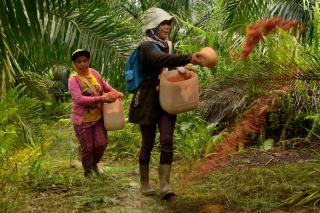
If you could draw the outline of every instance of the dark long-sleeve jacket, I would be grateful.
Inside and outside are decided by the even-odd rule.
[[[141,68],[147,77],[141,84],[138,90],[134,94],[130,105],[129,114],[129,122],[140,124],[153,124],[157,122],[158,116],[162,109],[159,102],[159,93],[158,89],[159,81],[158,77],[160,73],[162,68],[166,67],[168,68],[172,68],[185,65],[191,62],[192,54],[186,55],[167,54],[160,46],[156,47],[153,42],[147,41],[140,44],[140,52]]]

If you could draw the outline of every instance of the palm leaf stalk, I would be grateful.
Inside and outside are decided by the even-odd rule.
[[[297,193],[285,200],[284,206],[285,205],[291,205],[295,207],[299,207],[310,204],[310,203],[314,203],[315,207],[319,205],[320,197],[320,189],[318,188],[314,188],[316,189],[312,189]]]

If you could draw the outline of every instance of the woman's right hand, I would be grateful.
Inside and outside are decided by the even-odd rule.
[[[205,66],[205,64],[203,60],[203,58],[200,52],[195,52],[197,53],[193,53],[192,56],[191,63],[195,65]]]
[[[196,65],[205,66],[209,68],[211,68],[217,65],[218,59],[218,57],[216,51],[210,47],[203,47],[200,52],[193,53],[192,56],[191,63]]]
[[[106,103],[111,103],[116,101],[118,97],[113,94],[112,92],[107,92],[109,93],[104,93],[101,97],[101,102],[105,103],[108,102]]]
[[[123,93],[120,92],[116,90],[112,90],[108,92],[103,94],[101,98],[101,101],[105,103],[106,102],[110,103],[114,102],[118,99],[122,100],[124,96]]]

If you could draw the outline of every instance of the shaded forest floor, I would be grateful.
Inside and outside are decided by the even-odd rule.
[[[71,152],[69,140],[71,129],[63,129],[58,130],[60,136],[48,148],[49,152],[45,157],[41,165],[42,170],[35,179],[6,182],[7,193],[1,199],[1,212],[128,212],[200,212],[204,213],[223,212],[320,212],[319,208],[312,206],[295,208],[284,205],[284,201],[292,195],[301,191],[319,187],[320,179],[320,146],[319,142],[308,144],[303,143],[297,148],[283,150],[275,148],[275,150],[267,152],[262,152],[253,147],[229,156],[226,164],[215,169],[207,176],[199,178],[193,171],[193,165],[201,162],[181,160],[175,161],[173,166],[172,185],[178,195],[170,201],[161,201],[158,195],[151,197],[141,196],[139,192],[139,178],[136,157],[119,158],[115,153],[107,150],[103,159],[104,173],[101,177],[95,176],[89,182],[83,178],[81,164],[77,157],[77,147]],[[151,166],[151,182],[158,191],[157,160],[153,160]],[[189,176],[188,181],[183,178],[187,172]],[[157,159],[156,151],[153,158]]]

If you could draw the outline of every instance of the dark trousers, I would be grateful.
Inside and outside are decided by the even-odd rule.
[[[160,164],[171,164],[173,160],[173,136],[175,125],[176,119],[176,115],[172,115],[162,111],[159,116],[158,122],[154,124],[149,125],[141,124],[140,128],[142,136],[142,146],[140,152],[140,164],[148,164],[150,160],[151,152],[154,146],[157,126],[160,134],[160,148],[161,152],[160,157]]]
[[[75,132],[81,146],[81,159],[85,174],[86,175],[97,168],[97,164],[101,159],[108,143],[106,131],[104,127],[103,119],[101,119],[92,125],[85,124],[79,125],[74,125]]]

